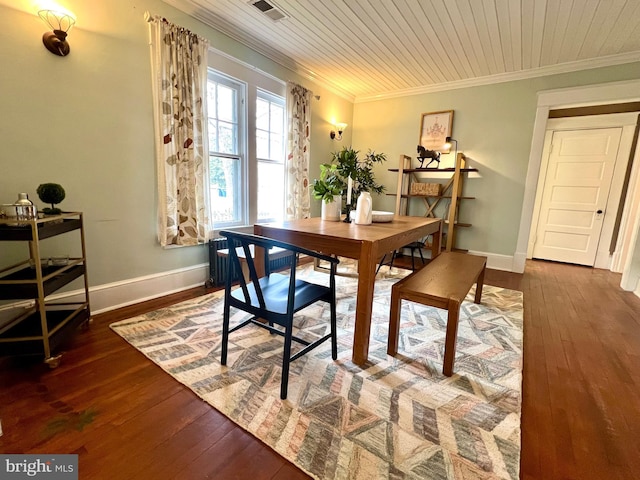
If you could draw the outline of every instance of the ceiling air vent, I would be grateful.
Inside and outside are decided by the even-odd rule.
[[[279,9],[272,4],[264,0],[260,0],[256,1],[251,0],[250,3],[271,19],[275,21],[280,21],[287,16]]]

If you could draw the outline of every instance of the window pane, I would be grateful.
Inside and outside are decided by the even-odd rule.
[[[218,131],[219,139],[218,137],[219,145],[216,151],[220,153],[237,154],[238,143],[237,138],[237,126],[235,125],[224,122],[218,122]]]
[[[209,81],[207,86],[208,98],[207,100],[208,114],[209,117],[217,117],[216,112],[216,89],[217,84],[213,82]]]
[[[214,119],[209,117],[208,124],[209,151],[219,151],[218,146],[217,122],[215,119]]]
[[[283,138],[281,133],[272,133],[270,136],[270,154],[269,158],[274,161],[283,162],[284,158],[283,149]]]
[[[268,132],[261,130],[256,130],[256,153],[257,157],[265,159],[269,158],[269,136]]]
[[[235,114],[235,104],[236,106],[235,90],[224,85],[218,84],[218,96],[217,113],[219,120],[223,120],[228,122],[235,123],[236,119]]]
[[[271,123],[270,128],[272,132],[282,133],[284,129],[284,109],[282,106],[272,103],[271,106]]]
[[[264,162],[258,162],[258,175],[259,179],[258,186],[258,219],[261,221],[280,221],[283,219],[284,205],[284,184],[283,165]]]
[[[210,156],[210,162],[209,166],[210,174],[210,192],[211,212],[213,221],[216,228],[225,224],[236,223],[242,219],[240,203],[241,193],[241,174],[240,161],[237,157],[232,159]]]
[[[269,102],[262,99],[258,98],[256,104],[256,128],[263,130],[269,130]]]

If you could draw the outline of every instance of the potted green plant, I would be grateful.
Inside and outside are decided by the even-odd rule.
[[[45,208],[42,210],[45,215],[56,215],[61,213],[61,209],[55,207],[55,204],[61,203],[64,199],[66,195],[64,188],[60,185],[55,183],[46,183],[39,185],[36,191],[41,201],[51,205],[51,208]]]
[[[314,180],[312,191],[314,198],[320,199],[325,203],[333,202],[335,196],[340,195],[346,200],[345,196],[348,192],[348,179],[351,178],[352,187],[351,192],[351,202],[346,201],[348,205],[352,205],[361,192],[367,192],[379,194],[384,193],[385,187],[375,181],[373,169],[375,164],[387,161],[384,153],[376,153],[369,150],[364,159],[360,160],[358,156],[360,152],[351,148],[345,147],[337,152],[333,152],[331,162],[322,164],[320,179]]]
[[[360,152],[350,148],[344,147],[341,151],[332,153],[332,164],[336,165],[338,174],[343,181],[343,193],[345,193],[348,186],[348,179],[352,178],[352,198],[356,199],[360,193],[365,192],[380,194],[384,192],[385,188],[384,186],[376,182],[373,170],[375,164],[386,161],[386,156],[382,153],[376,153],[370,150],[366,154],[364,159],[360,160],[358,156]]]
[[[322,206],[321,217],[325,220],[339,221],[340,217],[342,201],[341,200],[341,195],[343,188],[343,182],[338,173],[337,166],[333,164],[322,164],[320,167],[321,171],[320,178],[313,181],[313,194],[316,199],[322,200]]]

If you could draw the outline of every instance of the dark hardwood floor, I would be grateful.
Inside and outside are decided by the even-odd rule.
[[[0,453],[79,453],[80,479],[287,479],[308,478],[303,473],[221,415],[109,330],[110,323],[205,293],[201,288],[95,316],[92,326],[73,337],[58,369],[51,370],[38,360],[22,358],[0,359],[0,418],[3,434],[0,438]],[[521,478],[526,479],[634,479],[640,476],[640,340],[640,298],[619,289],[620,275],[601,270],[530,260],[524,275],[488,270],[485,283],[524,291],[525,313]]]

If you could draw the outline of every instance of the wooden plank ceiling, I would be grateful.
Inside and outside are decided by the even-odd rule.
[[[355,101],[506,80],[640,61],[640,0],[267,0],[275,8],[264,13],[255,6],[256,0],[164,0],[269,57],[278,63],[319,82],[336,92]],[[276,21],[269,17],[285,15]]]

